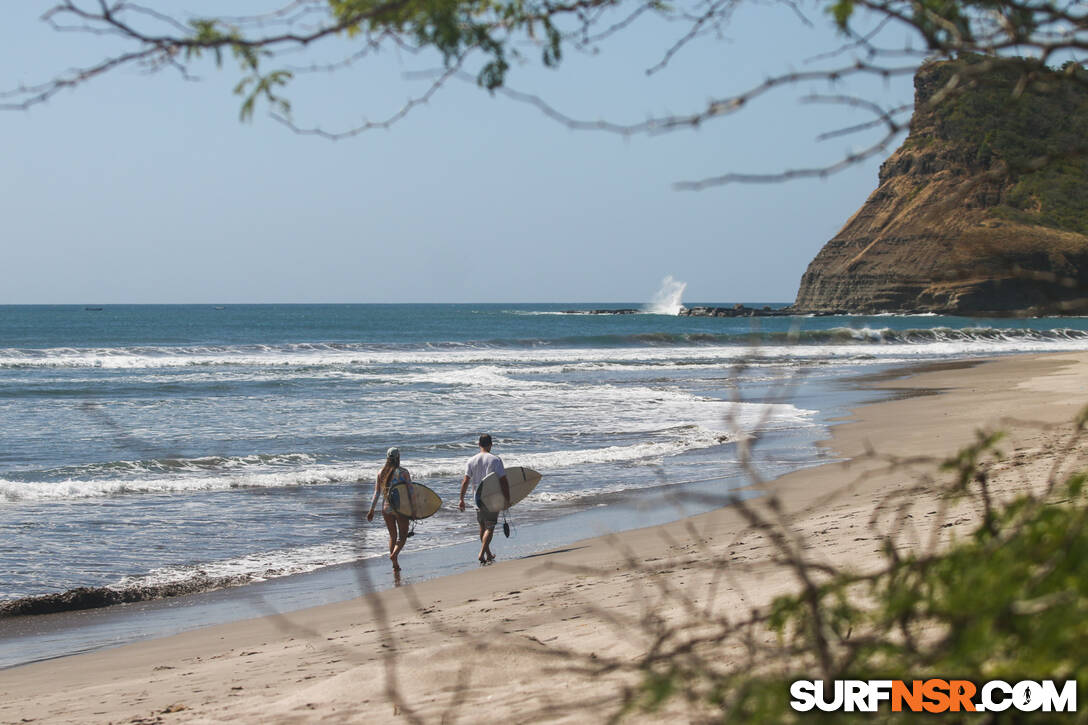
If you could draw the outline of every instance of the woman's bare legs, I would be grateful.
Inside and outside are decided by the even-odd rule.
[[[406,542],[410,524],[410,520],[405,516],[397,514],[388,514],[383,512],[383,516],[389,533],[390,539],[389,543],[390,553],[389,558],[395,571],[399,571],[400,567],[398,561],[398,556],[403,549]]]

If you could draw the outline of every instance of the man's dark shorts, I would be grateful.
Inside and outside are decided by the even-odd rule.
[[[498,513],[477,507],[477,519],[479,524],[486,530],[494,530],[498,520]]]

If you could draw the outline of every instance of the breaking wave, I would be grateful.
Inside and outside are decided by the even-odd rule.
[[[989,327],[895,329],[887,327],[836,327],[828,329],[791,332],[672,333],[668,332],[576,336],[542,339],[498,339],[477,342],[419,346],[382,346],[358,344],[307,344],[239,346],[96,348],[0,349],[0,368],[91,368],[128,369],[203,366],[290,366],[383,365],[486,362],[537,358],[543,355],[575,360],[597,349],[632,348],[736,347],[796,345],[802,348],[825,345],[834,346],[853,344],[878,345],[900,344],[918,346],[941,343],[960,343],[967,354],[974,343],[1007,345],[1012,352],[1024,344],[1073,343],[1077,348],[1088,347],[1088,331],[1069,328],[1038,329]]]

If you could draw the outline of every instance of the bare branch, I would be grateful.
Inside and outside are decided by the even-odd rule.
[[[738,4],[738,0],[714,0],[704,14],[695,19],[688,32],[669,48],[662,59],[655,65],[646,70],[647,75],[652,75],[665,68],[673,57],[686,45],[701,33],[704,26],[712,22],[716,24],[727,19]]]
[[[851,13],[835,20],[847,40],[834,50],[807,58],[804,70],[776,74],[736,94],[715,96],[692,112],[652,116],[641,122],[625,123],[610,119],[588,120],[563,111],[544,98],[506,85],[511,59],[520,59],[519,42],[541,47],[545,65],[557,64],[563,47],[597,53],[596,44],[625,30],[646,15],[687,26],[646,71],[649,76],[663,72],[680,52],[698,40],[715,35],[722,41],[723,29],[732,19],[740,0],[685,0],[673,7],[654,0],[637,0],[626,7],[613,0],[576,0],[492,6],[484,10],[455,6],[453,20],[416,7],[416,0],[387,0],[335,9],[325,0],[277,0],[269,10],[246,16],[189,17],[134,3],[99,0],[57,0],[41,19],[57,31],[108,36],[130,44],[125,51],[61,73],[44,83],[26,84],[0,92],[1,109],[22,111],[116,69],[133,65],[151,72],[170,67],[189,80],[196,79],[190,68],[204,52],[220,60],[224,51],[237,55],[244,75],[239,88],[260,88],[261,99],[282,108],[272,116],[295,132],[340,139],[391,126],[427,100],[449,79],[467,80],[534,108],[567,128],[653,136],[683,129],[693,129],[736,112],[773,90],[792,88],[808,92],[815,83],[837,84],[867,77],[889,79],[914,74],[923,62],[977,53],[994,59],[1022,53],[1035,59],[1036,66],[1024,69],[1021,90],[1038,81],[1059,79],[1058,73],[1037,64],[1088,53],[1088,13],[1083,2],[1044,3],[1039,0],[1001,0],[996,4],[962,0],[939,7],[917,0],[855,0]],[[383,121],[366,121],[344,132],[298,127],[286,115],[286,100],[268,90],[285,83],[290,75],[340,71],[380,52],[385,44],[416,52],[438,50],[444,65],[429,88]],[[759,174],[730,173],[677,184],[678,189],[699,189],[734,181],[765,182],[828,175],[885,151],[904,125],[900,117],[911,108],[902,101],[882,110],[859,94],[846,91],[833,102],[872,114],[873,118],[819,135],[820,141],[887,128],[888,136],[825,166]],[[964,70],[932,98],[937,104],[989,67],[985,61]],[[883,47],[890,32],[904,31],[923,42],[925,50]],[[450,47],[437,40],[439,24],[446,22],[456,33],[472,31]],[[298,62],[265,74],[257,66],[298,54],[313,62]],[[807,26],[814,24],[795,0],[776,0]],[[470,56],[488,60],[475,78],[464,72]],[[340,47],[330,61],[313,49],[339,48],[332,40],[353,44],[347,53]],[[1062,80],[1085,85],[1085,73],[1074,73]],[[246,97],[242,116],[249,114],[258,93]],[[831,68],[822,64],[835,57],[847,61]],[[535,36],[543,26],[547,31],[547,41]]]
[[[825,166],[787,170],[779,173],[755,174],[732,173],[690,182],[677,182],[673,187],[679,190],[695,191],[731,183],[774,183],[801,178],[824,178],[884,152],[889,149],[900,133],[895,131],[888,133],[877,142],[859,151],[850,152],[838,161]]]
[[[447,80],[454,75],[460,73],[461,60],[454,65],[442,72],[424,93],[409,100],[398,110],[386,119],[379,121],[368,121],[347,130],[339,132],[331,132],[318,128],[301,128],[296,125],[287,117],[281,114],[272,113],[271,117],[289,128],[294,132],[303,135],[313,135],[332,140],[340,140],[356,136],[367,131],[378,129],[388,129],[406,116],[413,110],[419,106],[424,105],[441,89],[445,86]]]

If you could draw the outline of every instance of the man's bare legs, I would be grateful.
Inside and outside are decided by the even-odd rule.
[[[494,532],[494,527],[487,527],[480,523],[480,539],[482,544],[478,560],[482,563],[488,563],[494,560],[495,556],[490,549],[490,545]]]

